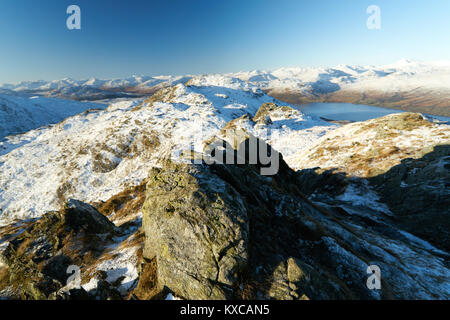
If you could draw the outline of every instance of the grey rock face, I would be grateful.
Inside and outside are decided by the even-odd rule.
[[[158,287],[170,290],[178,296],[188,299],[258,298],[263,299],[388,299],[447,298],[450,293],[447,283],[450,279],[450,271],[447,264],[448,254],[433,247],[401,229],[391,220],[373,209],[336,202],[311,202],[298,190],[299,178],[281,159],[279,173],[273,177],[261,176],[257,165],[198,165],[165,163],[161,168],[152,170],[147,187],[147,199],[144,206],[145,258],[157,260]],[[381,289],[369,289],[367,282],[372,273],[367,271],[372,264],[381,268]]]
[[[450,251],[450,145],[435,146],[433,151],[418,159],[404,159],[401,164],[390,169],[386,174],[373,178],[371,182],[395,215],[401,226],[410,232],[432,243],[438,247],[448,252]]]
[[[90,205],[74,199],[70,199],[67,203],[65,207],[65,213],[68,224],[76,230],[83,228],[90,233],[103,233],[112,232],[116,229],[115,225],[93,207]]]
[[[61,211],[49,212],[39,219],[24,224],[21,232],[11,237],[6,247],[0,254],[0,297],[3,291],[8,292],[8,297],[15,299],[64,299],[69,297],[61,295],[57,292],[66,285],[66,281],[69,275],[67,271],[70,265],[82,266],[93,261],[88,260],[98,256],[108,243],[108,238],[116,234],[117,230],[114,224],[90,205],[76,200],[70,200]],[[87,296],[94,299],[96,293]]]
[[[238,280],[237,276],[247,264],[248,220],[248,212],[236,190],[207,171],[200,170],[200,168],[170,163],[163,170],[157,169],[152,170],[147,187],[149,189],[148,196],[143,209],[145,213],[143,224],[146,234],[145,256],[150,259],[156,256],[158,260],[158,278],[163,285],[175,289],[180,296],[202,299],[223,299],[229,296],[229,292]]]

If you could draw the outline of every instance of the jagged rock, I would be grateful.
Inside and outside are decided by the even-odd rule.
[[[82,227],[87,233],[98,234],[116,231],[115,230],[115,225],[111,222],[105,216],[98,212],[95,208],[90,205],[77,200],[71,199],[67,203],[64,209],[65,218],[67,221],[68,225],[76,231],[79,231]]]
[[[288,280],[293,283],[303,281],[306,277],[306,276],[304,272],[299,265],[301,263],[294,258],[289,258],[287,262],[287,270]]]
[[[391,221],[381,216],[368,216],[362,208],[311,202],[298,189],[299,176],[286,165],[281,156],[278,174],[271,176],[261,175],[258,165],[245,164],[239,165],[216,164],[208,165],[175,164],[170,161],[151,171],[147,188],[147,199],[144,206],[144,230],[146,237],[144,256],[149,259],[156,259],[158,288],[165,288],[178,296],[189,299],[256,298],[283,299],[381,299],[446,298],[450,292],[445,282],[450,279],[450,272],[446,263],[448,255],[402,231]],[[366,284],[369,275],[366,268],[371,265],[378,265],[382,271],[382,290],[371,290]]]
[[[295,185],[288,185],[296,180],[294,172],[287,171],[285,163],[282,164],[283,179],[274,182],[272,178],[259,175],[257,166],[244,165],[240,166],[217,165],[209,166],[194,166],[167,162],[163,169],[154,169],[150,175],[147,187],[148,197],[144,206],[144,229],[146,233],[146,242],[144,256],[149,259],[156,257],[158,268],[158,281],[161,288],[166,287],[177,295],[190,299],[218,299],[239,297],[239,285],[244,283],[242,276],[249,267],[264,263],[274,264],[285,250],[291,246],[283,241],[294,241],[298,234],[292,233],[287,222],[287,229],[277,223],[273,232],[262,231],[269,225],[273,225],[273,220],[289,214],[295,215],[300,212],[298,204],[291,199],[287,200],[281,193],[295,192]],[[304,293],[298,295],[294,290],[290,290],[288,281],[283,287],[287,290],[285,296],[277,294],[277,289],[269,290],[267,294],[272,298],[303,297]],[[271,282],[275,289],[279,285],[279,279],[275,277]],[[323,287],[328,287],[330,294],[335,291],[331,286],[324,283]],[[249,239],[249,231],[257,228],[252,232],[253,239]],[[291,262],[291,278],[295,273]],[[281,194],[273,191],[272,188],[280,189]],[[260,283],[265,283],[268,278],[263,278]],[[250,262],[248,254],[253,254]]]
[[[147,185],[148,195],[143,209],[144,213],[143,228],[147,230],[144,256],[149,259],[157,257],[158,271],[158,279],[161,284],[168,287],[179,295],[189,298],[206,299],[223,299],[229,296],[229,292],[238,281],[237,275],[247,263],[246,249],[248,234],[248,213],[238,193],[212,174],[191,166],[168,163],[164,169],[155,169],[150,172]]]
[[[271,117],[279,118],[281,117],[288,118],[294,114],[299,112],[288,106],[279,106],[274,103],[263,103],[253,118],[253,121],[257,123],[267,125],[272,123]]]
[[[372,184],[395,215],[401,226],[410,232],[432,243],[450,253],[450,149],[450,145],[435,146],[433,151],[418,159],[405,159],[398,165],[393,167],[385,174],[371,179]]]
[[[98,271],[98,276],[99,280],[97,284],[97,288],[88,293],[90,297],[94,297],[99,300],[122,300],[121,293],[117,290],[115,285],[107,281],[107,273],[104,271]],[[118,279],[119,281],[120,283],[120,279]]]
[[[146,193],[143,222],[145,234],[145,249],[139,284],[128,298],[143,299],[162,297],[169,291],[178,297],[193,299],[381,299],[447,298],[450,294],[447,284],[450,280],[449,255],[404,231],[414,231],[414,216],[423,219],[423,237],[428,237],[440,218],[445,229],[446,208],[438,206],[436,200],[445,205],[448,162],[445,153],[433,158],[401,163],[399,167],[386,172],[385,180],[372,180],[375,187],[387,184],[385,197],[392,207],[404,212],[404,218],[396,221],[366,204],[352,205],[334,197],[346,189],[349,182],[344,174],[336,175],[333,171],[313,170],[295,172],[289,168],[279,153],[266,145],[268,153],[274,156],[278,165],[272,175],[264,175],[262,169],[268,166],[258,156],[253,162],[248,145],[254,136],[240,129],[236,121],[226,127],[236,134],[233,141],[212,140],[213,145],[222,147],[213,150],[211,159],[225,158],[229,151],[235,164],[178,164],[168,161],[151,170],[146,187],[139,190]],[[9,244],[0,256],[0,296],[29,299],[123,299],[117,288],[123,277],[109,281],[105,271],[97,273],[97,287],[87,292],[82,289],[60,290],[67,278],[66,270],[69,264],[83,265],[95,262],[109,243],[105,240],[117,233],[117,228],[91,206],[72,199],[60,212],[51,212],[27,225],[24,232],[8,239]],[[367,288],[367,268],[370,264],[379,266],[382,272],[381,290]],[[389,193],[398,194],[407,184],[404,201],[417,197],[416,207],[389,199]],[[128,211],[121,201],[104,203],[104,212]],[[302,191],[309,195],[315,192],[327,195],[311,201]],[[381,138],[387,134],[375,126],[371,127]],[[418,212],[426,205],[433,206],[433,211]],[[125,192],[119,199],[133,198],[130,193]],[[138,237],[121,241],[142,241]],[[323,188],[323,184],[335,186],[331,189]],[[418,117],[412,117],[413,122],[422,122]],[[268,110],[272,117],[278,111]],[[412,131],[406,124],[402,130]],[[421,186],[429,189],[422,193]],[[399,125],[394,121],[391,127]]]
[[[53,292],[48,298],[48,300],[94,300],[94,297],[87,292],[82,288],[73,288],[75,289],[71,289],[66,292]]]
[[[4,251],[0,253],[0,258],[5,269],[0,281],[0,292],[6,288],[13,292],[13,296],[23,299],[37,299],[35,300],[57,298],[57,291],[66,285],[66,281],[69,275],[67,271],[70,265],[83,265],[83,259],[93,253],[99,252],[104,236],[110,236],[117,232],[116,226],[91,206],[76,200],[70,200],[61,211],[49,212],[36,221],[29,224],[23,232],[10,240],[8,245]]]
[[[336,196],[345,195],[349,183],[353,186],[367,183],[374,189],[373,198],[379,198],[378,202],[387,205],[386,208],[401,228],[406,230],[442,249],[449,253],[450,231],[450,193],[449,189],[450,181],[449,167],[450,151],[450,126],[430,122],[421,114],[405,112],[345,126],[327,134],[307,153],[299,156],[298,163],[312,169],[303,169],[299,175],[300,189],[308,195],[319,196],[322,200],[332,204],[336,202]],[[359,201],[370,198],[364,190],[356,187],[362,193]],[[351,200],[353,192],[349,192],[347,199]],[[324,196],[329,196],[330,200],[324,200]]]
[[[301,191],[305,194],[309,196],[314,193],[323,194],[330,194],[336,196],[344,193],[349,183],[349,182],[345,174],[341,172],[337,172],[333,169],[327,170],[323,170],[319,168],[315,168],[311,169],[306,169],[302,170],[298,175],[298,186]]]

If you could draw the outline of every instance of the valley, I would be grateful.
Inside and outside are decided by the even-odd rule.
[[[402,59],[392,64],[377,66],[364,66],[342,65],[331,67],[303,68],[299,67],[281,68],[270,71],[257,70],[216,75],[232,79],[235,78],[249,83],[275,98],[286,103],[297,105],[312,103],[348,103],[382,107],[412,112],[417,112],[440,116],[450,117],[450,62],[445,60],[424,62]],[[8,91],[29,96],[37,95],[47,97],[56,97],[75,100],[107,103],[116,98],[137,98],[151,95],[160,89],[187,82],[196,76],[192,75],[176,76],[134,76],[128,78],[105,80],[93,78],[85,80],[76,80],[68,78],[60,80],[24,82],[16,84],[0,84],[0,90]]]

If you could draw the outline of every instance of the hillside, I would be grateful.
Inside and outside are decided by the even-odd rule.
[[[414,112],[426,113],[450,117],[450,61],[438,61],[420,62],[403,59],[395,63],[381,66],[366,66],[340,65],[333,67],[301,68],[302,67],[282,68],[270,71],[259,71],[241,72],[222,75],[219,77],[238,78],[260,88],[270,95],[287,103],[298,104],[313,102],[344,102],[385,107]],[[50,81],[23,82],[16,84],[3,84],[0,89],[35,95],[66,98],[77,100],[99,100],[119,98],[128,98],[148,96],[163,88],[186,82],[194,76],[135,76],[123,79],[103,80],[94,78],[83,80],[66,79]]]
[[[0,298],[16,299],[164,299],[168,294],[185,299],[443,299],[450,297],[446,224],[448,214],[447,195],[438,190],[449,181],[439,170],[447,165],[448,126],[429,122],[417,114],[403,114],[342,126],[309,117],[264,93],[258,85],[230,76],[210,75],[198,77],[159,90],[147,99],[116,101],[103,110],[92,110],[69,117],[55,125],[34,130],[8,138],[0,157]],[[367,267],[378,265],[382,271],[382,290],[371,290],[366,286]],[[81,282],[66,284],[70,264],[81,268]],[[411,186],[405,196],[413,203],[407,208],[400,197],[388,197],[405,185]],[[267,155],[277,165],[274,174],[263,175]],[[418,213],[427,210],[420,225],[411,223],[411,207]],[[248,147],[253,138],[259,143],[256,159]],[[369,154],[373,140],[378,144],[373,155]],[[439,227],[440,240],[429,231]],[[234,163],[217,162],[221,155]],[[423,175],[413,175],[419,168],[426,170]],[[417,190],[418,186],[428,186],[428,192]],[[330,158],[328,152],[335,152],[341,157]],[[361,158],[348,161],[353,153]],[[404,164],[411,157],[417,162]],[[396,170],[403,163],[406,170]],[[389,189],[382,187],[390,181]]]
[[[450,117],[450,62],[446,61],[426,62],[420,62],[401,60],[396,63],[383,66],[358,66],[342,65],[331,68],[282,68],[271,72],[257,71],[247,73],[245,72],[233,75],[244,80],[256,83],[270,95],[289,103],[298,104],[313,102],[343,102],[379,106],[414,112],[420,112]]]
[[[76,100],[104,100],[120,98],[132,98],[150,95],[162,88],[168,87],[179,83],[183,83],[190,79],[190,77],[160,76],[151,77],[145,76],[133,76],[131,77],[122,79],[104,80],[93,78],[85,80],[77,80],[66,78],[61,80],[45,81],[27,81],[16,84],[3,84],[0,88],[7,90],[28,94],[50,97],[57,97]]]
[[[254,114],[264,102],[274,102],[274,99],[240,81],[221,77],[207,80],[212,85],[194,86],[194,79],[190,86],[178,85],[161,91],[143,102],[126,101],[113,104],[104,111],[93,111],[70,117],[50,128],[34,131],[8,140],[8,150],[13,150],[0,157],[2,171],[0,207],[2,211],[0,218],[0,226],[7,219],[36,217],[47,211],[59,208],[61,199],[75,198],[87,202],[106,200],[128,187],[138,185],[146,176],[150,168],[157,164],[159,158],[167,157],[180,158],[182,150],[202,150],[203,142],[208,140],[230,121],[248,114]],[[293,110],[290,121],[275,118],[272,124],[260,132],[268,142],[273,144],[288,155],[311,145],[322,134],[334,127],[323,121],[311,119]],[[222,81],[219,86],[215,86],[215,81]],[[256,128],[251,132],[258,133]]]
[[[68,117],[85,111],[90,109],[105,108],[105,105],[93,103],[86,103],[56,99],[37,97],[20,96],[9,92],[5,94],[0,93],[0,142],[5,136],[26,132],[44,126],[57,123]]]

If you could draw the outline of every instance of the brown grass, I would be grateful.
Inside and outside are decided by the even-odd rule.
[[[157,262],[155,258],[151,260],[146,260],[141,269],[141,273],[139,278],[139,282],[135,290],[130,294],[136,296],[140,300],[148,300],[161,298],[161,291],[158,287],[157,274]]]
[[[120,220],[128,216],[132,216],[140,211],[145,200],[146,183],[145,179],[140,185],[128,188],[124,190],[118,194],[112,197],[105,202],[97,203],[92,204],[97,208],[97,210],[101,213],[106,216],[108,216],[115,212],[114,220]]]

